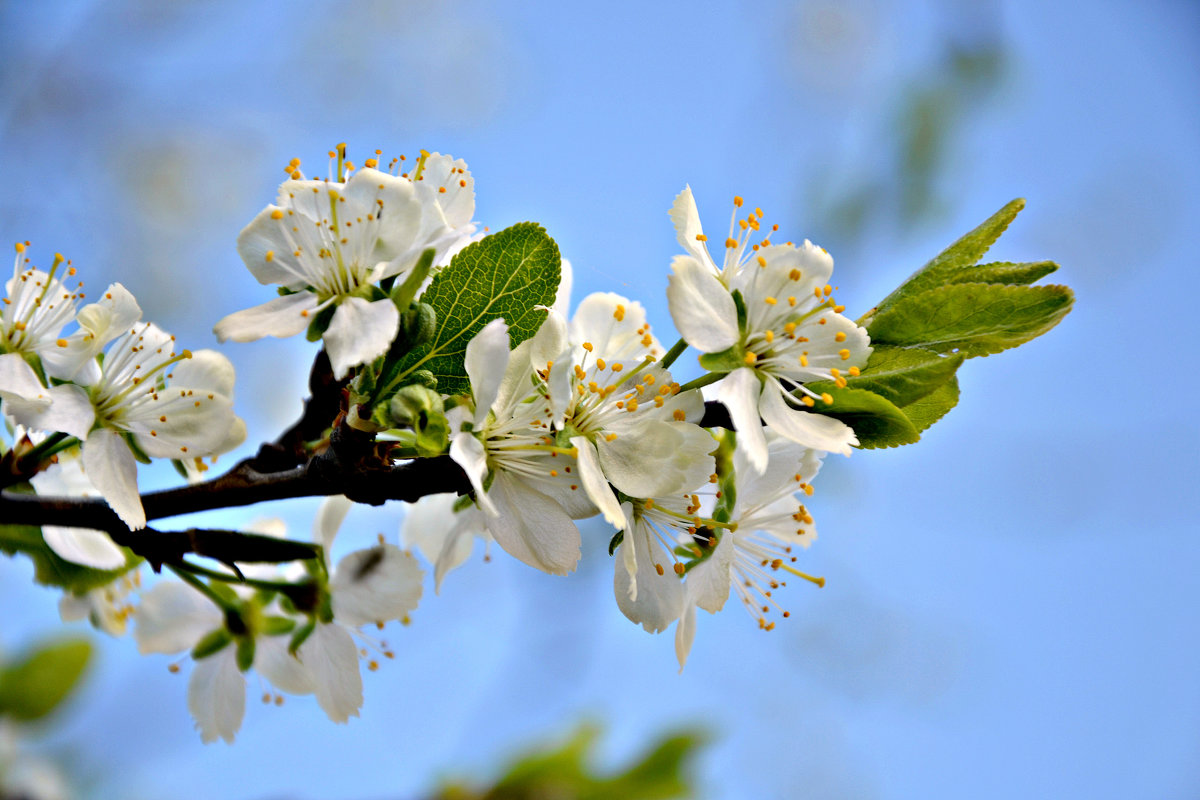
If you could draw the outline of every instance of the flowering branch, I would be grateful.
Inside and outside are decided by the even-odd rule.
[[[133,295],[116,283],[90,306],[63,282],[75,269],[59,255],[47,272],[30,265],[22,243],[0,312],[0,404],[14,424],[13,445],[0,453],[0,551],[30,555],[39,581],[64,588],[73,607],[107,631],[120,632],[134,613],[142,652],[190,652],[195,663],[188,700],[203,739],[232,738],[241,722],[247,671],[253,668],[288,694],[313,694],[331,719],[344,722],[362,703],[359,655],[387,646],[353,640],[362,625],[407,619],[421,597],[423,574],[413,555],[381,538],[333,563],[328,559],[341,522],[353,504],[408,503],[401,540],[433,565],[435,587],[468,557],[478,537],[536,569],[560,576],[572,572],[585,551],[578,520],[598,516],[608,525],[616,604],[628,618],[654,634],[675,625],[675,651],[681,668],[692,646],[698,609],[716,613],[735,595],[766,631],[787,615],[776,594],[792,577],[822,586],[798,561],[817,536],[808,500],[825,454],[912,444],[959,401],[956,371],[965,361],[1015,347],[1049,330],[1071,309],[1067,287],[1032,285],[1058,265],[979,261],[1024,205],[1015,200],[929,262],[855,322],[833,296],[831,256],[816,244],[771,241],[778,229],[736,197],[727,236],[709,246],[690,187],[679,193],[669,212],[681,250],[668,275],[667,306],[680,336],[669,349],[659,344],[641,303],[608,292],[589,295],[569,313],[570,266],[543,228],[527,221],[486,236],[476,234],[473,179],[464,162],[437,153],[354,166],[338,146],[326,180],[307,179],[294,159],[275,199],[239,234],[237,251],[259,282],[278,286],[278,297],[222,318],[213,329],[221,342],[300,334],[323,344],[309,371],[309,398],[298,422],[221,476],[201,482],[207,459],[242,444],[246,427],[233,412],[233,367],[219,352],[186,350],[142,315]],[[282,523],[264,522],[240,531],[211,529],[155,530],[146,522],[198,512],[314,495],[323,498],[310,543],[283,538]],[[140,494],[136,464],[169,458],[196,483]],[[139,558],[174,575],[143,592],[136,611],[122,599],[136,589]],[[681,385],[669,371],[690,347],[705,373]],[[217,560],[228,572],[193,563],[191,555]]]

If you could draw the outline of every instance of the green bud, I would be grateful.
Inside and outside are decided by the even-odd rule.
[[[425,425],[430,417],[443,415],[443,402],[438,393],[422,385],[410,384],[400,388],[394,396],[388,401],[387,416],[390,423],[389,427],[411,427],[417,430]]]
[[[410,347],[414,348],[428,340],[436,332],[437,316],[433,307],[425,303],[419,303],[402,313],[402,322],[405,335]]]

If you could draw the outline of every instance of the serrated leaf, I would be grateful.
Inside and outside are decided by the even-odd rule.
[[[865,323],[866,319],[891,307],[901,299],[947,283],[946,276],[958,269],[975,265],[1012,222],[1025,205],[1025,199],[1018,198],[1011,201],[974,229],[959,239],[914,273],[861,320],[860,324]]]
[[[464,365],[466,345],[492,319],[503,318],[508,326],[512,348],[534,335],[546,317],[546,312],[535,307],[552,305],[560,281],[561,257],[555,241],[535,222],[517,224],[472,244],[457,254],[446,268],[439,272],[420,299],[436,311],[436,329],[431,339],[406,356],[381,384],[391,389],[417,368],[429,369],[438,380],[438,392],[449,395],[466,393],[471,389]]]
[[[994,283],[1010,285],[1028,285],[1058,270],[1058,265],[1052,261],[1022,263],[1006,262],[991,262],[963,268],[947,274],[944,283]]]
[[[33,561],[35,570],[34,579],[38,584],[59,587],[76,594],[83,593],[110,583],[142,561],[126,551],[126,566],[115,570],[100,570],[72,563],[61,558],[47,545],[39,527],[20,525],[0,525],[0,551],[10,555],[25,554]]]
[[[38,648],[0,669],[0,717],[7,716],[23,721],[40,719],[55,709],[77,685],[91,657],[92,646],[85,638],[68,638]]]
[[[953,377],[936,390],[914,402],[900,408],[920,434],[922,433],[948,413],[958,403],[960,391],[957,377]]]
[[[834,399],[830,406],[818,401],[816,410],[823,414],[840,420],[851,427],[859,440],[859,447],[865,449],[899,446],[916,442],[920,434],[900,408],[883,397],[870,391],[848,388],[842,389],[830,384],[806,384],[806,388],[815,389],[819,385],[821,391],[829,394]]]
[[[932,392],[952,378],[964,359],[962,354],[943,355],[918,348],[902,348],[883,345],[875,345],[870,359],[858,377],[844,375],[849,388],[863,389],[878,394],[897,406],[902,407]],[[828,390],[811,384],[809,388],[818,393]],[[831,386],[829,382],[821,382],[820,387]]]
[[[868,330],[873,341],[885,344],[923,348],[941,353],[960,351],[967,357],[984,356],[1000,352],[1035,338],[1055,326],[1070,309],[1073,299],[1073,292],[1065,286],[1007,286],[996,284],[969,283],[944,286],[905,298],[890,309],[879,313],[871,320]]]

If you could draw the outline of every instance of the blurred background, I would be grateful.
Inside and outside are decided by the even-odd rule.
[[[789,621],[765,635],[736,606],[702,619],[688,669],[678,676],[670,636],[648,636],[615,609],[604,525],[585,527],[585,560],[569,580],[544,576],[495,551],[486,563],[480,551],[433,596],[431,584],[411,626],[384,632],[399,657],[367,677],[363,717],[335,727],[308,697],[270,708],[251,703],[236,745],[201,746],[185,708],[186,675],[169,675],[166,657],[139,658],[133,640],[97,639],[96,663],[80,693],[35,747],[70,764],[75,781],[93,798],[418,798],[442,776],[490,772],[534,741],[570,733],[582,719],[602,723],[601,763],[626,763],[666,731],[699,724],[712,738],[694,773],[702,798],[1111,797],[1193,798],[1200,795],[1200,634],[1196,611],[1197,359],[1192,348],[1200,208],[1200,9],[1194,2],[883,1],[554,3],[83,0],[0,4],[0,164],[12,190],[0,194],[0,238],[33,240],[35,262],[58,250],[73,259],[93,292],[117,280],[188,347],[216,346],[210,327],[220,316],[273,297],[246,272],[233,246],[239,230],[271,199],[290,157],[321,175],[329,148],[344,140],[356,164],[378,146],[389,156],[425,148],[465,158],[476,178],[477,219],[494,230],[528,218],[543,223],[575,267],[575,296],[613,290],[644,302],[662,338],[672,340],[663,289],[677,244],[665,211],[685,182],[693,186],[705,224],[723,230],[734,193],[743,195],[791,238],[811,238],[834,254],[840,301],[857,317],[930,257],[1015,196],[1029,207],[988,256],[997,260],[1055,259],[1078,295],[1075,311],[1043,340],[963,367],[961,405],[912,447],[829,458],[810,506],[822,535],[805,566],[829,585],[788,587]],[[238,407],[252,438],[228,465],[297,416],[314,347],[295,338],[222,347],[238,368]],[[10,652],[59,627],[56,593],[31,585],[28,561],[0,559],[0,646]],[[260,515],[284,516],[295,536],[307,537],[315,502],[294,502],[203,517],[205,525],[240,525]],[[397,535],[401,508],[352,513],[340,546]],[[174,485],[173,473],[142,472],[144,487]]]

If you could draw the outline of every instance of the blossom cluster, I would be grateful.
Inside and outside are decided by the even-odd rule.
[[[387,472],[419,459],[450,459],[463,476],[455,492],[439,487],[407,506],[397,543],[382,536],[333,563],[330,549],[352,501],[335,493],[320,507],[305,557],[219,557],[213,566],[179,556],[147,556],[160,578],[142,586],[140,551],[115,543],[112,529],[41,525],[42,554],[85,568],[60,604],[63,619],[87,618],[110,635],[124,634],[131,619],[141,652],[191,654],[188,704],[204,741],[234,738],[244,714],[249,669],[272,684],[263,701],[282,702],[282,694],[313,695],[332,721],[345,722],[363,704],[361,667],[396,654],[367,630],[410,619],[426,579],[412,549],[432,565],[435,590],[483,539],[537,570],[566,576],[586,552],[609,550],[616,606],[652,634],[675,627],[675,652],[681,670],[693,645],[699,609],[718,613],[734,594],[763,630],[790,616],[778,594],[792,577],[823,585],[799,560],[818,535],[808,503],[825,454],[848,454],[861,442],[833,396],[854,398],[918,435],[899,407],[951,380],[964,355],[922,348],[887,311],[887,298],[874,328],[892,337],[876,341],[835,301],[830,254],[808,241],[790,242],[736,196],[725,239],[706,234],[690,186],[679,193],[668,212],[681,252],[671,263],[665,296],[679,340],[664,348],[641,302],[613,293],[592,293],[570,308],[571,267],[543,230],[527,222],[488,237],[475,221],[474,179],[463,160],[428,151],[382,165],[379,150],[358,169],[338,146],[326,178],[307,178],[294,158],[276,197],[241,231],[236,248],[253,276],[280,296],[221,318],[213,332],[223,342],[305,334],[324,346],[336,411],[292,447],[304,459],[339,457],[338,442],[366,442],[341,469]],[[0,404],[14,443],[0,457],[40,495],[102,498],[131,533],[148,524],[137,482],[137,462],[172,459],[192,481],[202,481],[207,459],[234,449],[246,438],[245,426],[233,412],[233,367],[215,350],[187,350],[143,315],[133,295],[116,282],[88,305],[73,264],[57,254],[47,270],[32,265],[28,243],[20,243],[0,311]],[[1012,271],[972,265],[983,252],[972,239],[969,287],[1018,282]],[[874,355],[905,379],[872,395],[863,373]],[[265,520],[235,535],[257,546],[284,536],[282,523]],[[705,374],[682,382],[671,370],[690,346]],[[995,341],[962,334],[954,346],[994,353]]]

